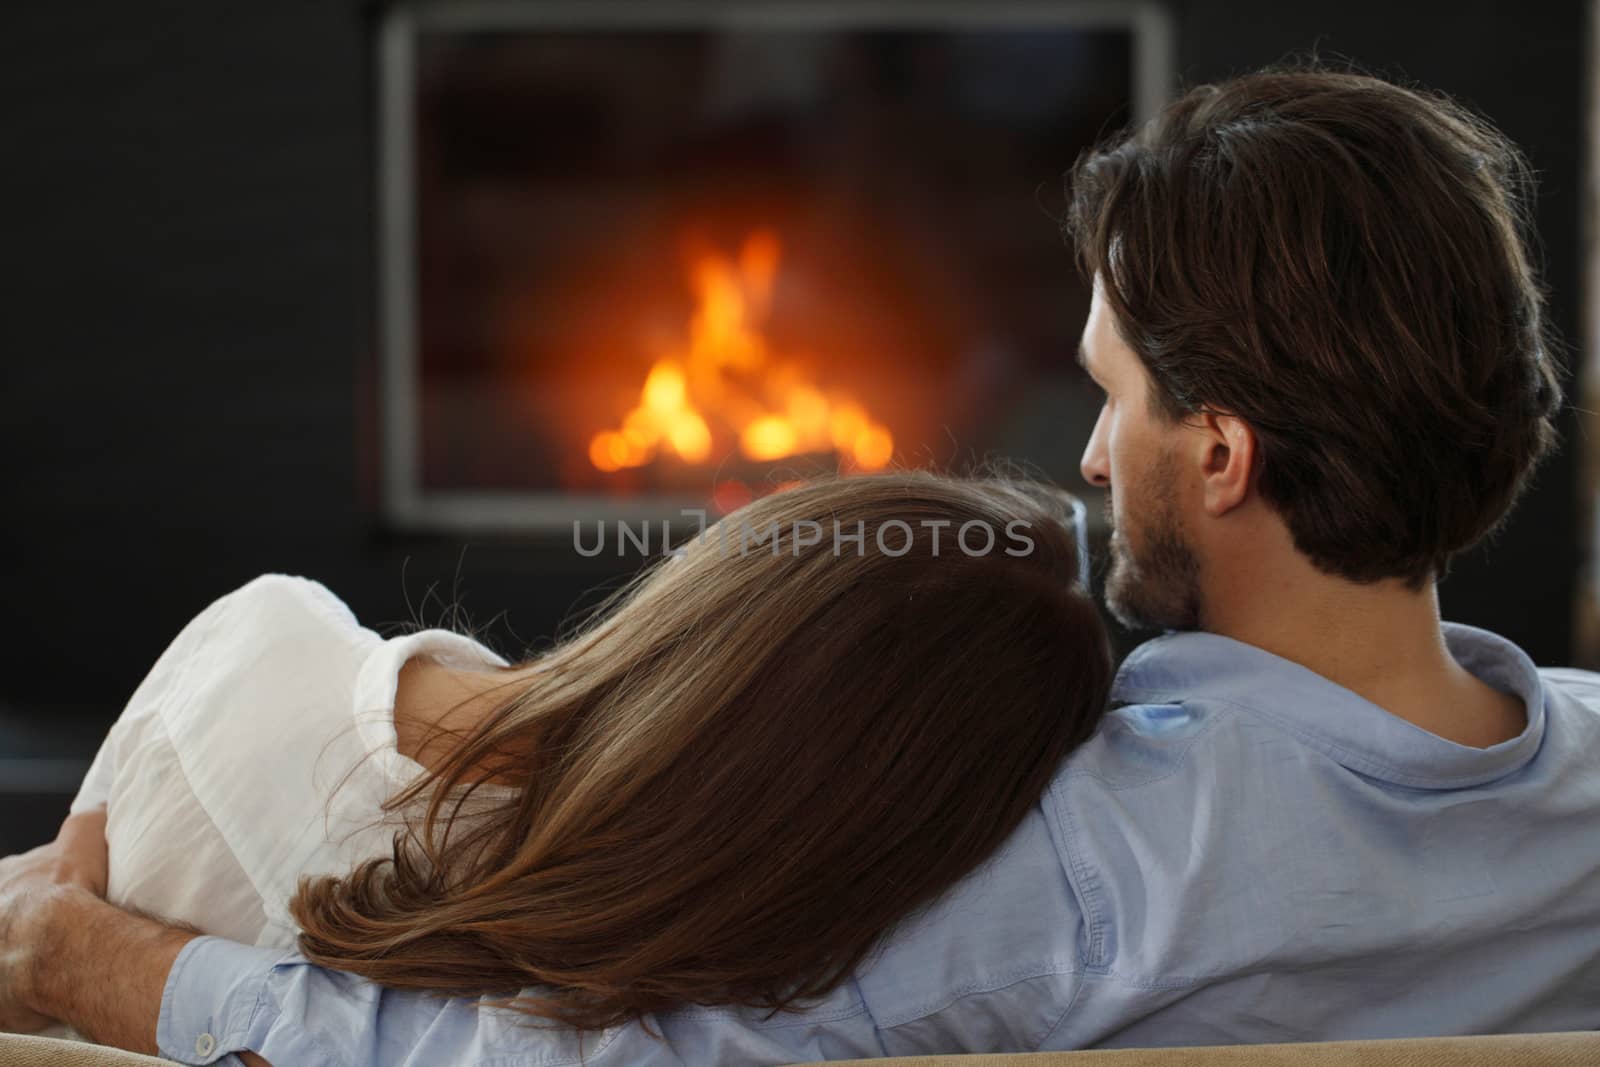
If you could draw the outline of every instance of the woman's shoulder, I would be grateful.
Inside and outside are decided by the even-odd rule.
[[[271,572],[258,577],[215,601],[199,618],[209,622],[200,636],[213,646],[220,644],[225,655],[231,646],[243,646],[253,657],[278,646],[297,653],[324,646],[329,637],[343,636],[357,639],[365,633],[349,607],[326,586],[309,578]]]
[[[198,666],[213,665],[308,631],[324,638],[328,633],[355,634],[363,632],[349,608],[323,584],[306,578],[274,573],[261,575],[215,600],[188,621],[167,645],[129,700],[123,718],[149,713],[164,705],[174,689],[193,679]]]
[[[259,576],[220,598],[212,607],[222,607],[230,614],[243,617],[251,622],[269,624],[279,619],[298,621],[308,614],[325,616],[338,623],[356,624],[355,617],[347,605],[322,583],[309,578],[280,573],[268,573]]]
[[[145,704],[155,704],[169,724],[198,714],[206,696],[232,707],[253,699],[281,707],[281,697],[337,676],[341,681],[353,675],[363,655],[382,639],[360,625],[347,605],[319,581],[283,574],[264,574],[220,597],[192,619],[172,642],[130,704],[130,710]]]
[[[209,821],[263,901],[268,918],[277,922],[298,874],[321,860],[342,855],[330,841],[330,798],[342,782],[355,780],[364,755],[352,709],[358,679],[365,662],[385,643],[378,634],[361,626],[348,606],[320,582],[283,574],[266,574],[220,597],[191,621],[175,643],[170,668],[141,701],[170,750],[190,802]],[[135,778],[123,792],[137,805],[153,783]],[[367,804],[359,814],[382,814],[376,804]],[[273,813],[270,821],[260,818],[264,805]]]

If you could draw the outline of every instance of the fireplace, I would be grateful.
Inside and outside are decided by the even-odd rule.
[[[1170,69],[1170,33],[1158,7],[1067,3],[529,3],[404,5],[387,14],[380,31],[381,344],[385,514],[400,529],[569,530],[574,520],[671,518],[690,508],[719,514],[797,477],[1004,458],[1069,481],[1095,408],[1072,357],[1087,298],[1054,223],[1065,168],[1095,138],[1160,106]]]

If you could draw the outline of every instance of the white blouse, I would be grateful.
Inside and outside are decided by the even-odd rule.
[[[448,631],[428,630],[387,640],[359,624],[347,606],[322,585],[303,578],[267,574],[215,602],[185,627],[142,682],[100,749],[72,806],[73,811],[108,805],[109,900],[246,944],[291,948],[298,932],[286,909],[301,876],[346,873],[362,860],[390,854],[399,816],[382,812],[381,805],[423,770],[398,751],[392,713],[400,667],[419,655],[456,668],[504,667],[505,661],[476,641]]]

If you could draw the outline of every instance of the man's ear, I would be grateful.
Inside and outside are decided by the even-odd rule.
[[[1206,410],[1201,412],[1195,428],[1198,432],[1203,486],[1203,503],[1207,513],[1213,517],[1221,517],[1246,501],[1251,486],[1258,453],[1258,441],[1253,429],[1238,416]]]

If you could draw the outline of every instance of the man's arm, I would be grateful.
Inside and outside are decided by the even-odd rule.
[[[871,1016],[849,983],[833,993],[814,1016],[770,1017],[761,1011],[695,1013],[638,1020],[598,1033],[528,1024],[530,1019],[476,999],[384,988],[356,975],[312,966],[296,953],[253,947],[204,936],[121,910],[101,899],[105,882],[103,814],[89,813],[69,819],[56,843],[0,861],[0,1029],[33,1029],[52,1018],[71,1024],[99,1041],[192,1064],[213,1064],[232,1053],[250,1067],[425,1067],[437,1064],[548,1067],[683,1067],[706,1063],[786,1063],[815,1058],[821,1029],[831,1057],[882,1055],[884,1048]]]
[[[70,815],[55,842],[0,861],[0,1030],[32,1031],[51,1021],[66,1022],[95,1041],[142,1053],[159,1054],[157,1030],[167,978],[180,951],[198,934],[118,909],[102,900],[106,879],[105,814],[103,809]],[[251,1052],[241,1056],[252,1067],[270,1067]]]
[[[150,1054],[158,1054],[157,1027],[168,972],[182,947],[197,935],[118,909],[83,888],[68,886],[47,889],[48,898],[39,900],[33,965],[24,987],[30,1008],[42,1016],[65,1022],[99,1043]]]
[[[31,1031],[52,1021],[65,1022],[98,1042],[196,1064],[210,1064],[232,1052],[248,1067],[271,1067],[268,1056],[295,1064],[394,1065],[517,1061],[582,1063],[585,1045],[593,1061],[596,1044],[632,1046],[642,1037],[632,1026],[624,1039],[529,1030],[515,1021],[488,1022],[489,1011],[475,1001],[385,990],[357,977],[294,963],[285,965],[274,993],[267,990],[286,958],[284,952],[237,945],[120,909],[104,900],[106,865],[103,809],[70,816],[56,841],[21,855],[0,859],[0,1031]],[[637,1055],[631,1048],[605,1062],[682,1064],[665,1045],[653,1041]],[[265,1048],[266,1056],[244,1049]]]

